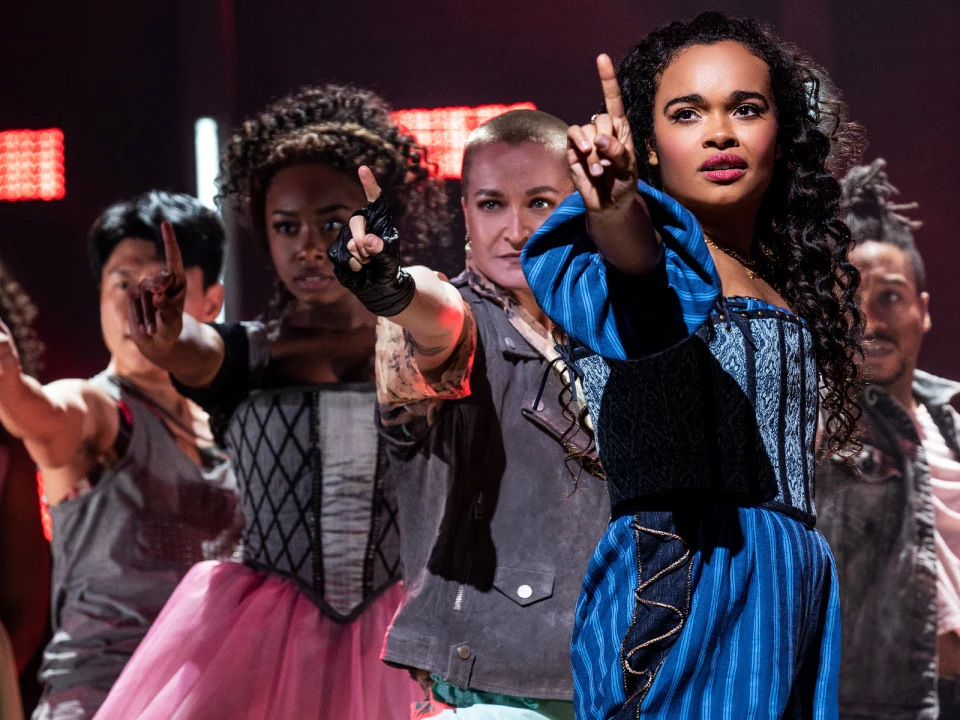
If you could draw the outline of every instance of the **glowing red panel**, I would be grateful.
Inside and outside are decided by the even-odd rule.
[[[463,149],[469,134],[481,124],[506,112],[519,109],[537,109],[533,103],[519,103],[511,105],[486,105],[475,107],[450,107],[430,109],[412,109],[393,112],[394,120],[416,138],[417,142],[426,148],[428,161],[437,166],[439,176],[443,178],[459,178],[461,174]]]
[[[54,200],[63,198],[65,194],[64,153],[64,136],[61,130],[52,128],[41,130],[16,130],[0,132],[0,201],[39,200]]]
[[[44,489],[44,482],[41,472],[37,471],[36,476],[40,507],[42,528],[45,537],[48,541],[52,541],[52,519],[46,499]]]

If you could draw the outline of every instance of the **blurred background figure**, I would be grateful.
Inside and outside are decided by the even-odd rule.
[[[23,716],[23,710],[16,665],[11,642],[4,626],[0,623],[0,720],[21,720]]]
[[[817,482],[818,526],[832,544],[840,576],[842,624],[841,716],[848,719],[929,720],[938,717],[938,683],[942,718],[960,717],[960,475],[960,429],[957,412],[949,404],[960,391],[960,384],[916,369],[923,341],[932,325],[924,264],[912,235],[921,224],[904,215],[918,205],[893,203],[897,190],[889,183],[882,158],[869,165],[852,168],[843,181],[845,218],[857,243],[850,257],[861,273],[860,300],[865,319],[861,432],[862,448],[851,457],[827,457],[818,466]]]
[[[26,668],[42,643],[47,622],[51,566],[49,546],[43,534],[35,466],[21,442],[0,427],[0,719],[7,720],[22,717],[18,677]],[[26,376],[38,377],[42,347],[32,326],[37,310],[21,286],[10,277],[5,267],[0,263],[0,339],[7,349],[15,348]],[[11,357],[0,350],[0,364],[11,361]]]
[[[171,222],[183,235],[189,311],[206,320],[217,316],[223,295],[218,280],[223,257],[224,229],[217,216],[192,197],[155,191],[109,207],[91,228],[89,249],[92,268],[99,286],[102,334],[111,355],[109,367],[91,380],[62,380],[43,386],[26,372],[34,353],[20,354],[13,330],[0,326],[0,420],[11,435],[22,440],[42,474],[52,522],[52,619],[54,635],[46,648],[40,674],[45,694],[34,716],[43,720],[81,720],[92,716],[180,579],[196,561],[236,555],[240,523],[232,474],[225,457],[213,443],[206,414],[175,391],[168,375],[143,357],[130,337],[128,287],[162,267],[161,221]]]

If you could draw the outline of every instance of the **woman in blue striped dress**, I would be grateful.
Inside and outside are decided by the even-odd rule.
[[[541,307],[571,337],[566,365],[582,380],[613,502],[612,520],[591,561],[578,604],[572,651],[578,718],[836,718],[840,627],[836,576],[830,549],[814,527],[813,464],[819,404],[830,444],[848,442],[858,414],[854,387],[861,321],[853,299],[860,279],[846,257],[851,234],[836,214],[841,189],[826,167],[832,151],[850,134],[840,103],[823,92],[823,73],[757,23],[709,13],[653,31],[614,68],[608,56],[597,58],[606,107],[589,125],[570,128],[568,156],[578,191],[561,205],[523,249],[523,268]]]

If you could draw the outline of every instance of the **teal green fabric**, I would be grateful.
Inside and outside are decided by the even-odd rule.
[[[438,700],[455,708],[433,716],[439,720],[447,718],[465,720],[574,720],[574,707],[572,702],[523,698],[456,687],[444,682],[436,675],[430,675],[433,682],[432,695]]]

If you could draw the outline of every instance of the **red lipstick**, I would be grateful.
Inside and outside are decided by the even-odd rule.
[[[719,183],[726,183],[734,181],[743,176],[747,168],[747,162],[738,155],[730,153],[719,153],[707,159],[699,168],[709,180]]]

